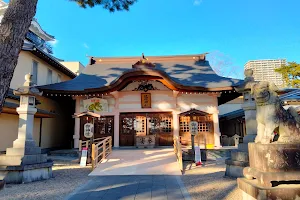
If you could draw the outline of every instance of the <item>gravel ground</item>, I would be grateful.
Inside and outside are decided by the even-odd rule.
[[[186,188],[190,194],[193,200],[242,200],[242,192],[237,188],[237,184],[236,179],[224,178],[225,170],[225,158],[221,158],[213,159],[210,158],[210,161],[207,161],[204,166],[200,167],[194,166],[196,165],[186,164],[186,169],[185,174],[182,178]]]
[[[48,180],[31,183],[23,184],[7,184],[4,189],[0,191],[0,200],[32,200],[58,200],[63,199],[80,185],[86,183],[90,179],[88,175],[91,171],[91,167],[80,167],[79,164],[69,163],[58,161],[56,161],[53,167],[53,175],[54,177]]]

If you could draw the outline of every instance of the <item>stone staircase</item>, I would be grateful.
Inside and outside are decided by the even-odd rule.
[[[60,150],[50,151],[49,153],[49,157],[50,155],[51,157],[53,156],[60,157],[58,156],[65,157],[73,157],[78,158],[80,154],[79,150],[77,149],[62,149]]]

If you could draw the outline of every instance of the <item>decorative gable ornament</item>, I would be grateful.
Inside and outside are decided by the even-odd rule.
[[[146,92],[150,90],[159,90],[150,83],[149,84],[147,80],[142,80],[144,81],[140,81],[140,83],[137,88],[136,88],[132,91],[142,91]]]
[[[152,63],[148,61],[148,60],[144,55],[143,53],[142,55],[142,59],[137,62],[133,65],[132,64],[132,68],[136,68],[141,69],[148,68],[152,69],[155,68],[155,64]]]
[[[104,112],[108,112],[108,101],[106,99],[96,98],[93,98],[89,99],[83,100],[83,105],[85,110],[91,112],[97,113]]]

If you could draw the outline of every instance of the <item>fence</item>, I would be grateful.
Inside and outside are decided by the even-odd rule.
[[[92,170],[103,160],[112,152],[112,138],[110,135],[109,137],[105,137],[99,138],[94,139],[92,144],[90,144],[90,140],[85,141],[79,140],[79,151],[82,151],[83,148],[86,148],[91,147],[91,156]]]
[[[177,158],[177,159],[179,166],[180,169],[183,174],[183,164],[182,153],[182,149],[180,141],[178,137],[174,137],[174,152]]]
[[[112,138],[110,135],[109,137],[101,138],[92,144],[92,151],[91,155],[92,161],[92,169],[96,168],[98,164],[106,158],[112,151]]]

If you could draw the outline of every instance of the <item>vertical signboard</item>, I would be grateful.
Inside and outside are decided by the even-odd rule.
[[[141,107],[144,108],[151,108],[151,93],[142,93],[141,96]]]
[[[85,165],[86,167],[87,158],[87,154],[88,148],[83,148],[82,151],[80,163],[80,166],[84,167]]]

